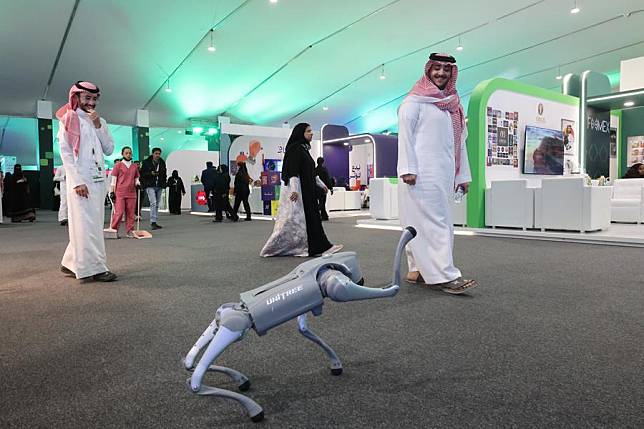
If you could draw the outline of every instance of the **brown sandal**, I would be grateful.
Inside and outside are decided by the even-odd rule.
[[[442,290],[447,293],[454,294],[462,294],[467,290],[478,286],[478,281],[469,279],[464,279],[460,277],[450,282],[448,282],[442,285]]]
[[[406,282],[414,284],[425,284],[425,282],[422,276],[419,271],[413,271],[408,273],[405,279]]]

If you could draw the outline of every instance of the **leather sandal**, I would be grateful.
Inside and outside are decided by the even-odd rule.
[[[414,284],[425,284],[425,282],[422,276],[419,271],[411,271],[413,272],[408,272],[405,279],[406,282]]]
[[[441,285],[443,291],[447,293],[454,294],[461,294],[470,289],[478,286],[478,282],[476,280],[468,279],[464,279],[460,277],[452,281],[445,283]]]

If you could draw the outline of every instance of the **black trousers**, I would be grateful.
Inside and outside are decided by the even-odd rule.
[[[329,218],[328,214],[326,211],[326,200],[327,196],[324,192],[320,190],[316,190],[316,197],[317,201],[318,209],[320,213],[321,220],[328,220]]]
[[[222,193],[214,192],[215,208],[215,220],[222,220],[222,211],[225,212],[235,220],[239,217],[234,213],[229,201],[227,193]]]
[[[233,208],[233,214],[237,214],[241,204],[243,203],[243,205],[246,215],[246,219],[251,219],[251,214],[250,205],[248,201],[249,194],[243,195],[235,194],[235,200]]]

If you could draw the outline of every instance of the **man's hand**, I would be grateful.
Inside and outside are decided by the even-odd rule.
[[[296,192],[292,192],[289,198],[292,202],[296,202],[298,198],[298,193]]]
[[[82,196],[80,197],[88,198],[89,196],[89,192],[87,186],[83,184],[76,187],[74,189],[77,195]]]
[[[100,116],[98,114],[95,110],[91,110],[89,113],[88,117],[93,123],[96,129],[97,128],[101,128]]]
[[[462,187],[460,188],[462,189],[464,194],[467,194],[469,189],[469,182],[467,183],[462,183],[457,186],[456,189],[458,189],[458,187]]]
[[[403,182],[409,185],[415,185],[417,176],[413,174],[405,174],[400,177],[402,178]]]

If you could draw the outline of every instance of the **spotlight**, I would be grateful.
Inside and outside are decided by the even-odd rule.
[[[269,3],[275,4],[279,1],[277,0],[268,0],[271,2]]]
[[[577,1],[575,0],[573,8],[570,11],[571,14],[576,14],[580,12],[580,9],[577,4]]]
[[[458,44],[456,48],[456,50],[460,52],[460,51],[464,51],[462,50],[464,49],[462,45],[460,35],[458,39]]]
[[[329,107],[328,106],[324,106],[321,108],[325,111],[329,110]]]
[[[212,28],[210,31],[210,44],[207,49],[208,49],[209,52],[215,52],[216,50],[215,45],[214,47],[213,35],[214,31]]]
[[[381,72],[379,78],[381,80],[385,80],[386,78],[384,67],[384,62],[381,66]]]
[[[193,134],[199,134],[203,132],[203,128],[201,127],[194,127],[192,128]]]
[[[172,92],[172,88],[170,86],[169,77],[166,82],[166,85],[165,92],[170,93]]]
[[[627,101],[624,103],[624,107],[630,107],[634,106],[635,103],[632,101]]]

